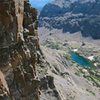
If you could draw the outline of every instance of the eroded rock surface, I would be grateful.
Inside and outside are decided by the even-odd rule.
[[[36,26],[37,20],[37,13],[35,9],[31,8],[29,2],[28,4],[28,0],[27,1],[23,0],[0,0],[0,100],[10,100],[8,99],[17,100],[39,100],[39,84],[40,82],[38,78],[37,71],[36,67],[37,67],[38,60],[37,51],[41,50],[40,49],[39,46],[39,42],[37,30],[37,24]]]

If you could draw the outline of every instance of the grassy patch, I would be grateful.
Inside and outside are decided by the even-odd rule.
[[[75,75],[79,76],[83,76],[84,74],[80,71],[76,72],[75,71]]]
[[[92,91],[88,89],[85,90],[90,93],[94,96],[95,96],[95,93]]]
[[[46,40],[46,42],[42,45],[44,45],[49,48],[58,50],[61,49],[61,43],[58,41],[56,41],[52,39],[50,40]]]

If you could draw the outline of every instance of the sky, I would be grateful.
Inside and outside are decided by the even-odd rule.
[[[40,10],[44,7],[43,6],[52,1],[54,0],[30,0],[30,3],[31,5],[39,10]]]

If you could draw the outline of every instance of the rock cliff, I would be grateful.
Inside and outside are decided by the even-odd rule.
[[[32,100],[39,100],[39,81],[37,73],[37,66],[39,61],[38,60],[38,56],[37,52],[39,51],[40,52],[39,42],[37,30],[37,12],[33,7],[32,9],[28,1],[29,0],[0,0],[0,100]]]

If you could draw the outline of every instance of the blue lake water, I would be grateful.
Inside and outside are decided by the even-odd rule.
[[[91,68],[93,65],[91,61],[84,57],[79,55],[78,53],[71,51],[70,50],[71,59],[81,66],[85,68]]]

